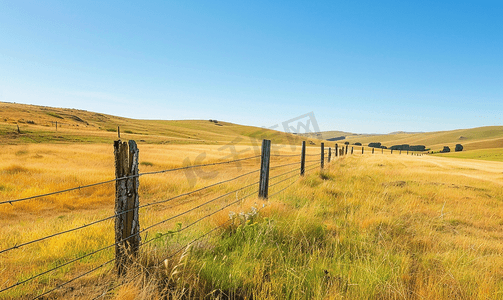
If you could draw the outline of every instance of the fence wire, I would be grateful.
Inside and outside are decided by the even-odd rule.
[[[145,204],[129,209],[108,217],[86,224],[82,226],[63,231],[56,233],[27,242],[17,245],[11,247],[0,251],[0,254],[32,244],[38,242],[54,237],[64,234],[79,230],[105,221],[110,220],[129,212],[134,210],[168,202],[179,198],[193,194],[209,188],[217,186],[243,177],[261,171],[258,169],[253,171],[242,174],[230,179],[222,181],[185,193],[163,200]]]
[[[211,166],[231,163],[241,161],[248,160],[260,157],[260,155],[245,158],[228,161],[188,166],[157,171],[148,172],[117,178],[95,183],[62,190],[52,192],[48,193],[31,196],[23,198],[1,201],[0,205],[5,204],[11,204],[43,197],[59,194],[72,191],[79,190],[104,184],[123,180],[148,175],[160,174],[165,173],[195,168]]]

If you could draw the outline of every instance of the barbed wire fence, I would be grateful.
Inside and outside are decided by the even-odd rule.
[[[329,164],[332,160],[332,148],[325,148],[322,142],[320,153],[306,153],[306,142],[302,142],[301,154],[271,154],[271,141],[263,139],[261,154],[243,158],[212,163],[193,165],[142,173],[138,172],[138,149],[135,142],[131,140],[127,143],[119,140],[114,143],[115,167],[116,178],[95,183],[27,197],[2,201],[0,205],[14,205],[23,202],[108,184],[115,183],[115,210],[114,214],[86,224],[20,243],[0,250],[2,256],[24,250],[27,246],[52,239],[56,237],[81,230],[111,220],[115,220],[115,242],[76,257],[64,262],[54,263],[54,266],[35,274],[22,276],[21,280],[3,279],[0,283],[0,296],[21,286],[113,248],[115,249],[115,256],[86,271],[60,283],[48,286],[30,299],[39,299],[113,263],[118,276],[122,276],[144,246],[168,236],[177,235],[187,230],[232,206],[242,203],[245,199],[255,196],[265,201],[260,210],[266,207],[267,199],[284,191],[296,183],[305,173],[318,168],[323,169],[326,160]],[[255,160],[260,159],[260,167],[226,179],[170,197],[156,200],[140,205],[138,187],[140,177],[164,174],[173,172]],[[208,200],[197,202],[202,197],[194,197],[185,203],[195,202],[192,207],[140,228],[139,210],[164,204],[204,192],[209,192],[213,188],[242,179],[248,180],[259,172],[259,180],[255,180],[225,193],[216,195]],[[148,233],[161,225],[190,214],[204,207],[208,212],[182,226],[167,232],[159,232],[149,239]],[[169,260],[194,243],[228,225],[232,221],[230,217],[226,222],[210,228],[199,235],[190,238],[162,260]],[[345,156],[348,152],[349,145],[339,147],[336,143],[333,151],[334,157]],[[117,284],[113,285],[100,294],[96,299],[106,295],[112,290],[125,283],[117,281]],[[300,157],[300,161],[282,163],[281,160],[288,160]],[[279,188],[269,195],[269,188]],[[270,171],[279,171],[282,173],[270,175]],[[307,159],[318,155],[319,159]],[[232,200],[227,199],[234,195],[236,199]],[[355,152],[352,145],[351,154]],[[360,154],[364,154],[363,146]],[[222,204],[218,200],[225,200]],[[209,207],[212,203],[216,207]],[[271,157],[274,161],[271,166]]]

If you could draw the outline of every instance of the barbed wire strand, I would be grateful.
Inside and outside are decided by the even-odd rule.
[[[37,297],[32,298],[32,300],[36,300],[43,296],[48,294],[72,282],[101,268],[108,264],[109,264],[115,261],[116,259],[114,258],[100,265],[99,266],[88,271],[63,283],[58,285],[52,289],[36,296]]]
[[[3,201],[0,202],[0,205],[5,204],[11,204],[19,202],[53,195],[83,189],[117,181],[148,175],[158,174],[176,171],[194,168],[225,164],[241,161],[247,160],[255,158],[260,157],[260,155],[250,157],[222,162],[213,163],[197,165],[188,166],[170,169],[165,170],[142,173],[135,175],[126,176],[95,183],[66,189],[52,192],[43,194],[36,195],[28,197],[16,199]]]
[[[216,230],[224,226],[232,220],[228,220],[222,224],[213,228],[202,235],[185,244],[185,245],[181,247],[167,257],[163,259],[162,260],[160,264],[164,261],[171,258],[180,252],[184,249],[185,249],[190,245],[206,236],[210,234]],[[108,288],[105,292],[102,293],[98,296],[92,299],[92,300],[96,300],[102,298],[108,294],[109,292],[118,287],[127,284],[131,282],[135,279],[140,275],[143,273],[138,272],[138,274],[137,274],[125,282],[120,283]]]
[[[289,185],[282,189],[269,195],[269,197],[272,197],[282,192],[293,185],[294,183],[295,185],[296,181],[293,181],[293,182],[289,184]]]
[[[230,218],[229,220],[218,226],[214,228],[202,235],[193,240],[181,247],[169,256],[163,259],[159,264],[166,260],[171,258],[180,252],[184,249],[186,249],[189,245],[202,238],[208,235],[219,228],[223,227],[224,226],[231,221]],[[97,297],[93,298],[93,300],[96,300],[101,298],[108,294],[110,291],[120,286],[128,283],[134,280],[139,274],[136,276],[124,283],[121,283],[110,288],[105,292],[100,295]],[[294,181],[284,188],[268,196],[271,197],[280,193],[292,186],[296,182]],[[152,239],[147,242],[143,243],[142,245],[150,242],[155,239],[161,238],[162,237],[157,237],[153,239]],[[259,211],[263,209],[263,207],[261,207],[257,210]],[[243,200],[244,196],[243,198],[239,200],[239,201]],[[293,177],[289,177],[288,179],[292,178]],[[311,169],[307,169],[309,170],[313,169],[312,167]],[[313,166],[315,165],[310,165]]]
[[[294,176],[290,176],[277,182],[273,184],[269,185],[269,189],[270,188],[274,186],[290,179],[294,177],[301,176],[297,174],[292,175]],[[294,170],[297,171],[299,170]]]
[[[55,267],[33,276],[25,280],[19,282],[3,289],[0,292],[3,292],[10,289],[14,287],[25,283],[43,275],[49,273],[58,269],[87,257],[108,249],[117,245],[122,242],[127,240],[149,230],[154,227],[169,221],[186,214],[199,208],[205,205],[215,201],[236,192],[252,186],[259,183],[258,181],[253,183],[212,199],[206,202],[188,210],[171,217],[162,221],[149,226],[141,230],[137,233],[133,234],[128,237],[108,246],[102,248],[87,254],[69,261],[65,263]]]
[[[295,163],[290,163],[277,166],[271,166],[270,169],[271,170],[277,169],[283,167],[287,166],[296,165],[296,164],[298,165],[301,163],[299,162],[293,162]]]
[[[296,169],[291,170],[278,175],[276,175],[272,177],[269,178],[269,180],[275,179],[275,178],[283,176],[293,172],[300,171],[300,168],[296,168]]]
[[[43,237],[11,247],[0,251],[0,254],[16,249],[18,249],[27,245],[42,241],[50,238],[64,234],[82,229],[114,218],[134,210],[137,209],[143,208],[162,203],[165,203],[188,195],[193,194],[212,187],[228,182],[232,181],[237,179],[260,171],[259,169],[243,174],[227,180],[221,181],[217,183],[206,186],[199,189],[182,194],[163,200],[150,203],[143,205],[138,206],[108,217],[84,225],[76,228],[74,228],[57,233]]]

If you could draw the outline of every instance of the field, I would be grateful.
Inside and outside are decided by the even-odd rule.
[[[114,254],[114,213],[115,183],[111,182],[38,198],[0,205],[0,290],[19,284],[0,293],[0,299],[31,299],[46,292],[42,299],[203,299],[503,299],[503,164],[500,160],[502,149],[483,149],[427,156],[415,156],[366,151],[335,158],[321,171],[319,165],[319,139],[294,137],[283,133],[222,122],[196,121],[153,121],[131,120],[81,111],[2,104],[1,139],[4,145],[0,154],[0,202],[106,181],[114,178],[113,140],[117,139],[116,126],[121,126],[122,139],[136,139],[140,148],[140,174],[192,165],[247,158],[241,162],[140,176],[140,224],[142,244],[140,256],[124,278],[118,279],[111,260]],[[257,198],[259,140],[264,136],[273,139],[270,199]],[[301,140],[310,141],[308,170],[304,178],[297,175]],[[472,140],[497,139],[494,135],[480,131]],[[55,119],[68,123],[56,132],[51,123]],[[198,191],[223,180],[227,182]]]
[[[258,299],[503,299],[503,210],[499,209],[502,203],[503,163],[424,156],[377,154],[345,156],[335,160],[321,173],[317,167],[301,179],[293,179],[294,185],[265,202],[254,196],[213,216],[181,234],[156,241],[144,249],[140,276],[108,293],[105,299],[157,299],[163,292],[178,296],[247,299],[252,297]],[[2,200],[46,192],[113,178],[112,146],[103,144],[73,145],[36,144],[7,146],[2,153],[1,166]],[[84,225],[113,213],[113,184],[87,190],[1,207],[1,249],[57,232]],[[3,287],[58,264],[113,243],[113,219],[78,231],[56,237],[1,255],[0,275]],[[187,145],[140,145],[140,172],[146,172],[180,165],[180,158],[188,156],[192,159],[202,152],[207,153],[208,163],[222,156],[217,146],[192,145],[187,153]],[[65,281],[113,257],[111,249],[90,257],[4,293],[2,299],[28,299],[43,290]],[[246,178],[214,189],[207,193],[140,211],[142,228],[201,203],[213,196],[251,182],[257,178]],[[115,283],[113,267],[108,266],[51,294],[49,298],[89,299],[98,296]],[[142,204],[190,190],[185,173],[140,178]],[[255,169],[256,162],[243,163],[241,171],[235,166],[212,169],[219,172],[218,178],[202,179],[196,183],[196,188]],[[204,215],[207,210],[201,210],[155,228],[143,240],[182,226]],[[171,255],[181,244],[220,224],[226,225],[205,238],[160,266],[153,263]],[[238,218],[231,223],[225,224],[232,213],[247,213],[251,218],[246,222]],[[275,153],[293,153],[286,146]],[[249,213],[263,206],[256,216]],[[313,147],[308,153],[318,153]],[[250,147],[238,146],[239,151]],[[149,276],[143,274],[146,267]]]

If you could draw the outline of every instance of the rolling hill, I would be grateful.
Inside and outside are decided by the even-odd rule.
[[[121,139],[134,139],[142,143],[161,144],[251,144],[259,142],[264,138],[271,139],[273,143],[280,144],[300,143],[305,140],[310,144],[318,144],[322,141],[315,138],[304,137],[278,131],[250,126],[246,126],[215,120],[142,120],[126,118],[81,110],[0,102],[0,141],[5,144],[42,143],[58,142],[63,143],[108,143],[117,139],[117,128],[120,127]]]
[[[385,146],[389,147],[395,145],[407,144],[412,145],[424,145],[434,151],[442,150],[443,146],[449,146],[452,151],[457,143],[462,144],[465,150],[470,150],[494,148],[503,148],[503,126],[488,126],[468,129],[461,129],[449,131],[428,132],[414,133],[398,132],[387,134],[357,134],[335,131],[320,132],[318,136],[326,140],[332,140],[335,138],[344,136],[344,139],[339,139],[336,141],[340,143],[349,142],[352,144],[358,142],[367,145],[372,142],[380,142]]]

